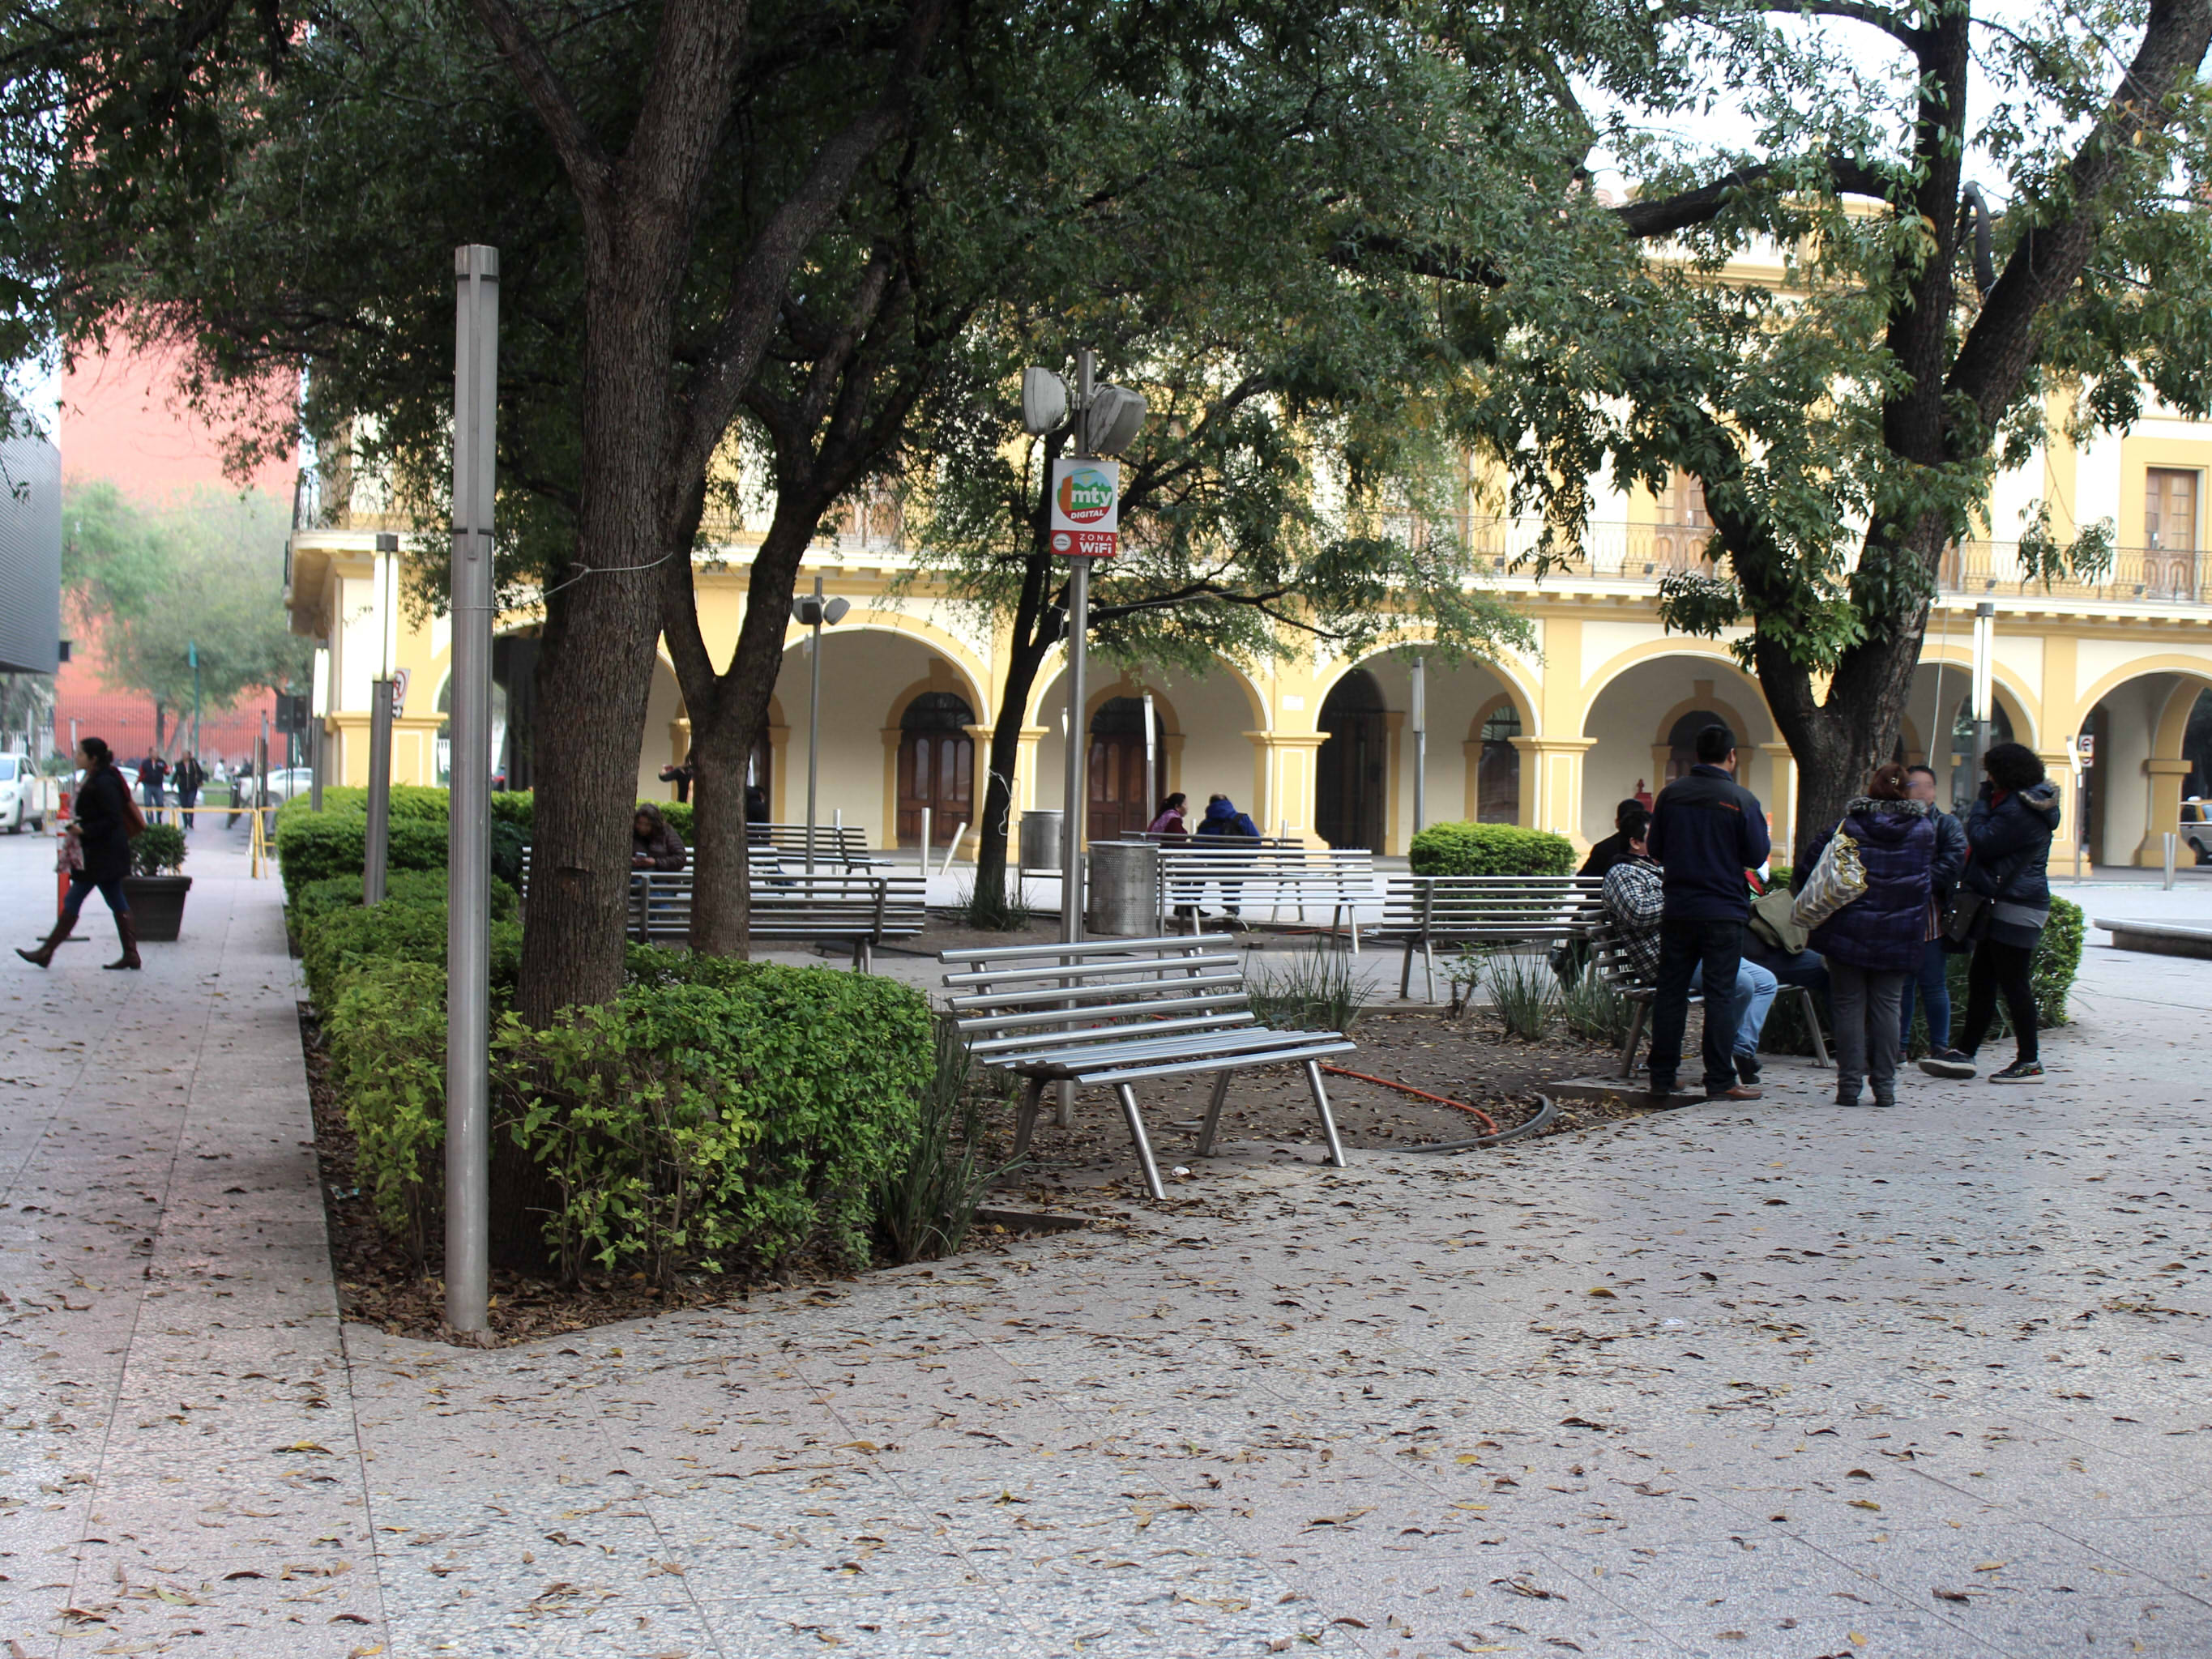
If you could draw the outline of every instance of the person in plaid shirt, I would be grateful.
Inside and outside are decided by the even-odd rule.
[[[1661,923],[1663,909],[1663,874],[1662,866],[1648,856],[1649,814],[1626,818],[1620,827],[1627,840],[1630,856],[1606,873],[1603,900],[1617,927],[1624,951],[1639,978],[1655,980],[1661,957]],[[1747,1085],[1755,1085],[1759,1073],[1758,1043],[1777,992],[1778,981],[1771,971],[1746,957],[1738,965],[1732,1059],[1737,1074]],[[1702,994],[1702,963],[1690,983],[1692,993]]]

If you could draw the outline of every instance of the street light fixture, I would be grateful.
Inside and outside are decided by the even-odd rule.
[[[849,602],[842,598],[824,599],[822,577],[816,575],[811,593],[797,597],[792,604],[794,620],[812,629],[810,645],[811,662],[805,870],[810,876],[815,872],[815,835],[817,817],[822,629],[842,620],[848,613]]]

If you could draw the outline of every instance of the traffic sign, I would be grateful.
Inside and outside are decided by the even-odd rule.
[[[1097,459],[1060,459],[1054,464],[1048,527],[1051,551],[1062,556],[1094,558],[1115,556],[1118,548],[1119,465],[1115,461]]]

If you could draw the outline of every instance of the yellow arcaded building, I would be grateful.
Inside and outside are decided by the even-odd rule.
[[[2203,550],[2212,425],[2155,416],[2089,447],[2056,446],[1995,486],[1985,523],[2016,528],[2036,503],[2049,503],[2057,536],[2108,521],[2118,550],[2103,580],[2049,586],[2022,580],[2015,542],[1998,538],[1959,547],[1947,561],[1902,736],[1903,749],[1961,792],[1973,615],[1981,601],[1995,606],[1994,681],[1998,735],[2030,744],[2068,787],[2063,845],[2101,865],[2157,864],[2191,798],[2212,783],[2212,568]],[[1427,813],[1556,830],[1581,845],[1609,832],[1615,804],[1683,770],[1694,730],[1717,717],[1740,734],[1746,782],[1768,804],[1778,838],[1792,830],[1793,765],[1756,685],[1717,641],[1668,635],[1657,620],[1657,582],[1669,570],[1702,568],[1709,525],[1695,484],[1625,496],[1592,480],[1600,514],[1574,567],[1538,582],[1514,566],[1536,526],[1477,518],[1460,526],[1501,592],[1531,621],[1535,645],[1492,665],[1428,665]],[[1088,825],[1094,837],[1139,827],[1144,809],[1141,696],[1152,693],[1160,724],[1158,789],[1227,793],[1270,830],[1401,854],[1414,826],[1408,653],[1425,635],[1410,624],[1394,645],[1355,659],[1330,656],[1257,666],[1222,660],[1204,675],[1095,669],[1081,723],[1090,744]],[[882,847],[915,845],[926,807],[940,847],[974,818],[1000,677],[1001,641],[990,616],[933,583],[927,548],[906,545],[891,512],[854,514],[802,573],[852,605],[824,643],[821,801]],[[295,628],[329,649],[321,719],[328,778],[365,781],[370,684],[388,661],[408,682],[394,738],[396,781],[441,780],[447,627],[408,620],[375,532],[397,527],[368,511],[339,510],[291,537],[287,592]],[[780,821],[803,812],[807,697],[804,631],[794,626],[767,738],[753,763]],[[518,617],[497,644],[495,763],[513,787],[528,787],[532,637]],[[1060,806],[1066,690],[1055,663],[1023,717],[1026,740],[1013,793],[1018,808]],[[725,659],[738,629],[751,537],[732,527],[699,576],[709,647]],[[665,659],[657,672],[637,771],[641,796],[666,796],[659,769],[686,755],[689,726]],[[2087,761],[2077,791],[2069,757]]]

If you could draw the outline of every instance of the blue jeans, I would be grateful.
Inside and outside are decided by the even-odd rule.
[[[1735,1056],[1755,1055],[1763,1028],[1777,994],[1778,981],[1774,973],[1747,957],[1739,960],[1732,1012],[1735,1028],[1733,1051]],[[1703,965],[1692,975],[1691,990],[1697,994],[1703,994]],[[1709,999],[1708,1018],[1714,1017]]]
[[[82,870],[70,872],[69,884],[63,903],[62,915],[73,926],[88,895],[96,886],[112,912],[118,915],[127,915],[130,908],[119,878],[98,882]]]
[[[1741,919],[1715,920],[1662,918],[1661,927],[1661,951],[1652,1008],[1651,1087],[1655,1093],[1670,1092],[1676,1083],[1686,1030],[1691,982],[1695,976],[1709,988],[1724,987],[1723,1005],[1732,1004],[1736,993],[1745,925]],[[1704,1086],[1710,1095],[1722,1092],[1736,1085],[1728,1020],[1708,1018],[1704,1023],[1703,1046]]]
[[[1914,989],[1917,983],[1928,1025],[1931,1049],[1948,1048],[1951,1014],[1946,967],[1948,957],[1940,939],[1925,942],[1922,960],[1917,970],[1907,978],[1900,997],[1900,1048],[1909,1042],[1912,1022]]]

